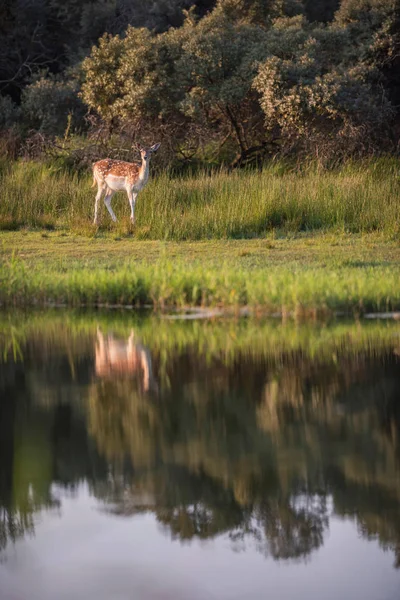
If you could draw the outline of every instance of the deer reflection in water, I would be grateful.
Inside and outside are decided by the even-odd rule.
[[[132,328],[127,341],[116,337],[111,333],[105,334],[97,327],[97,337],[95,349],[95,372],[98,377],[103,378],[115,378],[128,376],[132,377],[139,376],[142,386],[144,392],[157,391],[158,387],[153,374],[152,362],[150,353],[147,347],[143,345],[138,341]]]

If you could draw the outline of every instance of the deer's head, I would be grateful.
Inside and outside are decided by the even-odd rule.
[[[149,147],[145,147],[139,146],[139,149],[141,156],[143,162],[149,161],[152,154],[153,153],[157,152],[161,144],[157,143],[152,146],[148,148]]]

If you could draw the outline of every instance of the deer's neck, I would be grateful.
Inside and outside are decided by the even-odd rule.
[[[143,161],[142,159],[142,163],[140,168],[138,180],[139,180],[141,187],[143,187],[147,182],[149,175],[149,161]]]

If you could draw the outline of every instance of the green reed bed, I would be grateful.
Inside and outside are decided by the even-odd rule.
[[[394,159],[382,159],[361,163],[350,163],[332,171],[319,170],[314,166],[302,170],[289,168],[279,164],[272,164],[261,172],[215,172],[211,175],[203,173],[189,177],[173,177],[165,173],[151,179],[147,187],[139,196],[136,209],[137,223],[134,232],[136,239],[194,240],[212,238],[234,238],[260,236],[274,229],[281,229],[287,232],[310,231],[319,229],[336,231],[363,232],[379,231],[389,236],[398,235],[400,224],[400,162]],[[92,229],[95,190],[91,188],[92,179],[90,173],[79,175],[38,163],[16,162],[0,170],[1,199],[0,206],[0,229],[15,229],[23,226],[71,229],[90,234]],[[120,233],[129,228],[129,209],[126,195],[119,193],[114,196],[113,205],[120,223],[112,224],[104,205],[101,212],[101,227]]]
[[[22,306],[58,303],[74,306],[122,305],[135,306],[151,306],[158,309],[181,308],[192,306],[219,306],[235,310],[243,305],[265,313],[278,312],[304,314],[314,311],[340,311],[361,313],[372,310],[383,311],[400,309],[400,266],[343,266],[326,268],[296,267],[278,267],[256,268],[251,271],[230,265],[214,266],[163,258],[153,263],[127,261],[116,268],[74,266],[63,272],[48,268],[45,262],[27,266],[20,258],[4,258],[0,264],[0,301],[3,306],[11,305]]]

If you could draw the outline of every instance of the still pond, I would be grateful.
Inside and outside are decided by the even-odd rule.
[[[127,312],[0,312],[0,600],[319,600],[400,600],[400,325],[393,322],[361,322],[301,323],[245,319],[182,321]]]

